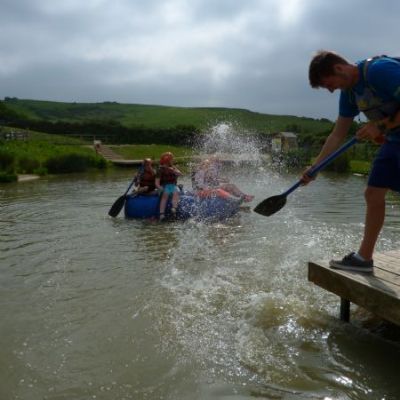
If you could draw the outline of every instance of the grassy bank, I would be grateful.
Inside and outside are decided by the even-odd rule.
[[[350,170],[352,173],[356,173],[366,175],[368,175],[369,172],[371,167],[371,162],[367,161],[351,160],[350,163]]]
[[[193,150],[187,147],[166,145],[156,145],[135,145],[109,146],[113,151],[122,156],[126,159],[137,160],[141,160],[145,158],[150,158],[154,160],[159,160],[162,153],[169,151],[173,153],[175,157],[189,157],[194,155]]]
[[[39,175],[75,172],[82,172],[92,168],[102,169],[107,167],[107,162],[101,157],[97,156],[91,148],[84,146],[84,142],[55,135],[47,135],[42,133],[30,132],[26,132],[19,130],[20,135],[25,135],[24,140],[0,140],[0,181],[8,182],[16,179],[17,174],[35,174]],[[7,128],[3,128],[3,132],[7,133]]]
[[[100,169],[107,168],[110,164],[93,151],[92,142],[87,142],[66,136],[19,130],[19,139],[5,140],[14,129],[6,127],[0,127],[3,139],[0,139],[0,182],[7,182],[16,180],[18,174],[34,174],[39,175],[78,172],[83,172],[91,168]],[[142,145],[112,145],[111,148],[125,159],[141,160],[149,157],[157,162],[163,152],[171,151],[177,159],[197,156],[193,149],[189,147],[157,144]],[[376,148],[365,145],[358,145],[333,163],[331,168],[337,172],[349,172],[363,174],[368,174],[373,156]],[[315,151],[306,150],[302,148],[292,153],[285,154],[287,167],[297,167],[309,164]]]

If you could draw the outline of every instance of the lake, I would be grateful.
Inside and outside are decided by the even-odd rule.
[[[309,186],[300,188],[288,197],[286,207],[269,218],[246,211],[223,223],[206,224],[193,221],[169,223],[127,220],[121,214],[116,220],[106,216],[110,206],[126,189],[132,177],[132,171],[122,169],[104,173],[49,177],[34,181],[0,186],[0,286],[1,321],[0,352],[0,399],[63,399],[234,400],[255,399],[400,399],[399,363],[400,355],[400,328],[378,320],[363,310],[352,307],[352,321],[349,325],[338,320],[339,298],[307,282],[307,261],[339,257],[357,248],[362,234],[365,207],[363,197],[364,177],[324,174]],[[253,206],[265,198],[283,192],[298,179],[298,175],[274,172],[258,164],[253,167],[235,167],[225,173],[243,189],[256,196]],[[398,249],[400,245],[400,199],[396,194],[388,197],[386,223],[378,244],[378,251]],[[180,180],[189,188],[189,178]]]

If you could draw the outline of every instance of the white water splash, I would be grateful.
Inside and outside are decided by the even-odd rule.
[[[198,145],[198,151],[205,156],[212,155],[212,154],[223,160],[233,160],[235,164],[247,163],[260,164],[264,158],[261,152],[261,146],[254,134],[246,131],[239,127],[231,123],[220,123],[210,128]]]

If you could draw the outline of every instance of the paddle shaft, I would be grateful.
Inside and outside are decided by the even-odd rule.
[[[127,194],[135,182],[135,178],[134,178],[128,187],[125,193],[116,200],[110,209],[108,213],[111,217],[116,217],[124,206],[126,200]]]
[[[307,175],[313,177],[317,173],[324,168],[336,158],[343,153],[357,142],[357,138],[355,136],[351,139],[315,166],[309,171]],[[285,192],[280,196],[287,196],[295,190],[301,185],[302,185],[303,181],[301,179],[297,182]]]
[[[134,178],[128,187],[128,188],[123,196],[126,196],[129,191],[135,182],[136,178]]]

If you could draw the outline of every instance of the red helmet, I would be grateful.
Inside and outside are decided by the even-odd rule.
[[[171,163],[173,159],[173,154],[170,152],[166,152],[162,154],[160,160],[160,164],[162,164]]]

